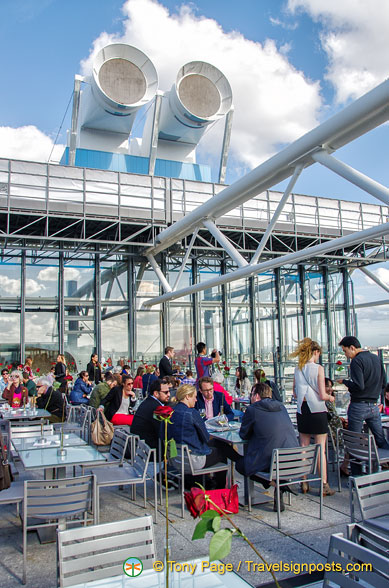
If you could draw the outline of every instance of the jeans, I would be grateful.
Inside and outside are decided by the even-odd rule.
[[[372,403],[359,403],[351,402],[348,409],[348,430],[359,433],[362,432],[364,421],[367,424],[375,439],[377,447],[387,449],[389,449],[389,445],[385,438],[378,406]],[[355,464],[351,463],[351,471],[354,476],[360,474],[360,467]]]

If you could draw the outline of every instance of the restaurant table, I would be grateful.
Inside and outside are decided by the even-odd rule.
[[[190,565],[196,564],[196,569],[193,575],[188,571],[178,571],[170,572],[169,577],[169,587],[174,588],[245,588],[253,586],[239,576],[235,571],[225,571],[223,574],[216,571],[212,571],[208,568],[202,569],[201,562],[209,561],[207,555],[202,559],[187,560]],[[157,572],[151,569],[140,572],[142,573],[136,577],[129,577],[124,574],[117,576],[85,583],[73,585],[69,588],[163,588],[165,585],[165,572]],[[216,560],[211,564],[221,565],[220,561]],[[179,565],[185,562],[178,562],[174,562]],[[225,561],[228,563],[228,556]]]
[[[239,432],[241,427],[240,423],[231,422],[225,428],[208,425],[205,423],[211,438],[224,442],[232,446],[235,445],[243,447],[244,452],[248,442],[240,437]],[[273,500],[273,498],[263,491],[259,490],[248,477],[244,476],[244,487],[242,490],[238,489],[239,504],[245,507],[248,502],[248,483],[251,483],[253,487],[251,492],[253,505],[263,504]]]
[[[61,443],[61,438],[60,434],[54,434],[50,435],[46,434],[42,437],[40,436],[24,438],[16,438],[11,440],[14,448],[17,452],[21,451],[51,448],[55,447],[56,448],[60,447]],[[76,446],[84,446],[88,443],[78,435],[74,433],[67,433],[63,435],[63,447]]]
[[[247,407],[250,403],[250,398],[248,397],[242,397],[234,396],[233,399],[234,408],[237,410],[242,410],[242,407]]]
[[[2,406],[0,409],[0,414],[1,418],[9,420],[32,420],[45,418],[49,418],[51,415],[51,413],[44,409],[38,409],[34,410],[28,409],[24,410],[23,408],[19,409],[10,409],[6,412]]]

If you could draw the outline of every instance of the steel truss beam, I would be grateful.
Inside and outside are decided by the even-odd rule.
[[[353,245],[369,239],[379,238],[385,235],[389,234],[389,223],[358,232],[313,246],[303,250],[283,255],[281,257],[256,264],[250,264],[225,275],[219,276],[198,284],[193,285],[176,292],[168,292],[161,296],[156,297],[144,302],[142,308],[148,308],[158,304],[226,283],[254,275],[261,272],[286,265],[298,263],[314,256],[318,256],[340,248]]]

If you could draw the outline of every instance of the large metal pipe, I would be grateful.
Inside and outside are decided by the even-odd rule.
[[[207,289],[254,275],[264,271],[296,263],[315,256],[319,256],[331,251],[353,245],[389,234],[389,223],[384,224],[335,239],[295,252],[283,255],[258,264],[251,264],[224,275],[218,276],[207,281],[190,286],[177,291],[173,291],[151,299],[143,303],[142,307],[146,308]]]
[[[177,75],[176,81],[170,91],[165,93],[163,97],[159,123],[159,138],[171,141],[179,141],[196,145],[208,126],[226,115],[232,107],[232,92],[229,82],[222,72],[212,65],[201,61],[193,61],[182,66]]]
[[[314,163],[312,154],[319,149],[323,148],[334,151],[352,140],[385,122],[389,117],[389,79],[381,84],[323,123],[250,172],[245,176],[223,190],[180,220],[161,232],[156,239],[157,244],[146,251],[154,255],[180,240],[193,231],[195,227],[201,225],[203,218],[216,219],[290,176],[298,163],[305,167]]]
[[[131,129],[136,112],[155,97],[158,86],[158,75],[152,62],[143,52],[136,48],[126,44],[117,43],[105,46],[97,54],[94,60],[92,74],[89,79],[90,85],[83,91],[80,108],[81,127],[128,134]]]

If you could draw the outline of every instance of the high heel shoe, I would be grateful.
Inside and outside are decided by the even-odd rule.
[[[309,487],[309,483],[307,482],[302,482],[300,485],[301,491],[303,494],[308,493],[310,488]]]
[[[335,490],[334,490],[329,486],[328,482],[323,484],[323,496],[332,496],[335,494]]]

